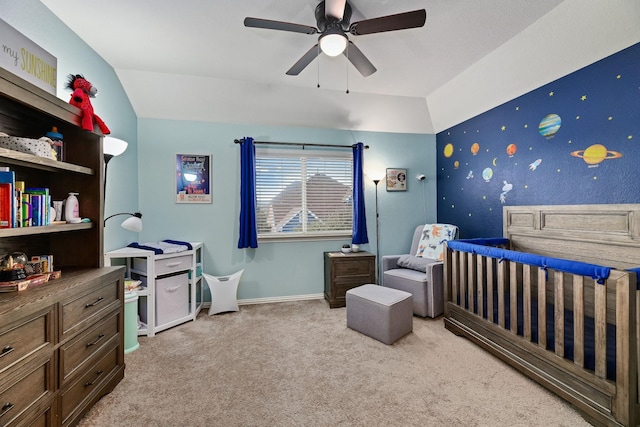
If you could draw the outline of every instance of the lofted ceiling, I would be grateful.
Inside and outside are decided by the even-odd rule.
[[[519,84],[491,83],[505,86],[507,90],[490,100],[481,93],[461,104],[456,87],[491,84],[480,77],[470,77],[468,73],[476,67],[490,71],[484,63],[507,48],[518,52],[529,43],[529,56],[540,57],[538,42],[527,42],[543,34],[557,34],[557,26],[569,26],[568,16],[579,18],[596,0],[549,0],[349,0],[353,9],[352,22],[424,8],[427,14],[426,25],[421,28],[349,37],[378,69],[373,75],[363,78],[344,56],[333,58],[321,55],[296,77],[284,73],[316,43],[319,36],[245,27],[242,20],[248,16],[315,26],[314,10],[319,0],[181,0],[85,0],[82,7],[67,0],[40,0],[114,68],[138,117],[254,124],[416,133],[435,133],[533,88]],[[554,48],[565,60],[556,71],[543,62],[535,78],[509,78],[541,85],[592,62],[592,58],[572,58],[575,47],[562,44],[576,42],[573,38],[560,36]],[[593,55],[602,57],[630,44],[626,39],[594,51]],[[95,25],[94,15],[113,25]],[[590,11],[601,20],[607,20],[600,11]],[[528,71],[510,70],[515,74]],[[630,4],[636,0],[620,0]]]

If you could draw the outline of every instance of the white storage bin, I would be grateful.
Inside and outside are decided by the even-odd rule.
[[[186,272],[177,275],[156,279],[155,286],[155,311],[156,325],[158,326],[169,323],[175,320],[189,315],[189,292],[188,275]],[[141,304],[140,311],[141,322],[147,323],[147,315],[146,304]]]

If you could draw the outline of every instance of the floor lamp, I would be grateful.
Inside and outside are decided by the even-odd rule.
[[[108,136],[104,138],[103,147],[104,165],[104,170],[103,197],[107,198],[106,197],[107,174],[108,166],[109,161],[114,157],[121,155],[127,148],[128,144],[126,141],[112,137]]]
[[[381,286],[380,273],[380,252],[379,247],[380,249],[379,228],[379,223],[378,200],[378,185],[381,179],[373,179],[375,186],[375,202],[376,224],[376,283]]]

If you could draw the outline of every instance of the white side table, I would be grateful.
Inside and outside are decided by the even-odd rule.
[[[190,242],[193,249],[176,253],[164,254],[155,254],[155,251],[128,247],[113,250],[105,253],[105,266],[122,265],[126,266],[125,277],[129,279],[143,281],[143,286],[135,292],[139,298],[139,313],[146,315],[146,325],[141,325],[138,329],[138,335],[153,336],[159,332],[182,323],[195,320],[203,305],[203,283],[202,272],[203,242]],[[163,298],[164,291],[180,293],[180,298],[171,298],[172,302]],[[187,294],[183,293],[183,287],[188,287]],[[175,300],[179,301],[176,307]]]

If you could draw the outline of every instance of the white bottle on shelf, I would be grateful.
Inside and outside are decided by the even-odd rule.
[[[79,215],[79,203],[77,197],[76,197],[79,193],[70,192],[66,200],[65,205],[65,218],[67,223],[80,223],[81,219]]]

